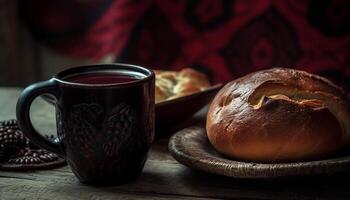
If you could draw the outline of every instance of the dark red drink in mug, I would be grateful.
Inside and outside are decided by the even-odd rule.
[[[143,169],[147,154],[154,137],[154,85],[155,77],[152,71],[143,67],[125,64],[102,64],[77,67],[62,71],[49,80],[33,84],[26,88],[19,97],[17,105],[17,118],[24,134],[36,144],[42,147],[65,157],[72,170],[81,182],[90,184],[103,185],[124,183],[137,178]],[[38,96],[45,93],[53,95],[56,99],[56,114],[58,143],[54,143],[39,134],[33,127],[30,121],[29,112],[32,101]]]

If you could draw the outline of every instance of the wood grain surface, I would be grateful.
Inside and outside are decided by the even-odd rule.
[[[167,149],[168,141],[168,137],[164,137],[156,140],[154,143],[142,174],[137,181],[125,185],[110,187],[91,187],[79,183],[67,166],[50,170],[19,172],[0,171],[0,199],[48,199],[52,200],[59,199],[178,199],[296,199],[350,199],[350,174],[345,174],[329,176],[320,176],[305,178],[273,180],[267,180],[263,179],[259,180],[239,179],[206,173],[193,170],[179,163],[172,158]],[[45,133],[51,133],[55,131],[54,113],[51,106],[39,99],[32,107],[32,117],[36,127]],[[15,114],[15,105],[19,90],[10,88],[0,88],[0,120],[14,118]],[[203,124],[205,114],[204,109],[192,119],[182,126],[196,124]]]

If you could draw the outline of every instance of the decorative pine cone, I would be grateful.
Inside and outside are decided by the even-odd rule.
[[[6,127],[10,129],[18,130],[20,129],[18,123],[16,119],[8,119],[10,120],[0,121],[0,127]]]
[[[61,159],[56,154],[49,152],[43,149],[34,149],[26,148],[23,150],[18,154],[9,159],[8,162],[10,164],[36,164],[52,162]]]
[[[1,154],[6,155],[17,152],[21,148],[25,147],[27,141],[19,127],[16,120],[6,120],[8,121],[4,121],[0,122],[0,145],[2,146],[0,149]]]
[[[42,169],[46,169],[61,166],[65,164],[65,160],[57,155],[48,151],[41,149],[32,143],[29,139],[25,137],[23,133],[20,129],[18,125],[17,120],[11,119],[13,120],[0,121],[0,169],[11,170],[17,170],[21,171],[26,170]],[[56,142],[56,137],[51,135],[46,137],[53,142]]]
[[[0,144],[0,163],[4,160],[6,159],[6,154],[4,145]]]

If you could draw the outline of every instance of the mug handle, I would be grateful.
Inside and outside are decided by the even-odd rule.
[[[20,95],[17,102],[16,110],[16,114],[19,125],[24,134],[35,144],[43,148],[60,155],[64,157],[64,152],[61,146],[61,142],[53,142],[47,139],[37,132],[34,128],[31,122],[30,117],[30,108],[34,99],[42,94],[52,94],[57,100],[59,96],[58,90],[57,83],[55,79],[51,79],[45,81],[39,82],[31,85],[25,88]]]

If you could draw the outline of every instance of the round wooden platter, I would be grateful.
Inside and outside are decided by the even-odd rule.
[[[169,150],[172,156],[179,162],[191,168],[216,174],[239,178],[250,178],[254,179],[263,178],[279,178],[292,177],[309,176],[329,174],[333,174],[339,172],[344,172],[350,170],[350,156],[343,156],[329,159],[305,162],[285,163],[275,163],[269,164],[238,161],[226,158],[215,151],[209,142],[206,135],[205,128],[196,126],[181,130],[172,136],[169,142]]]

